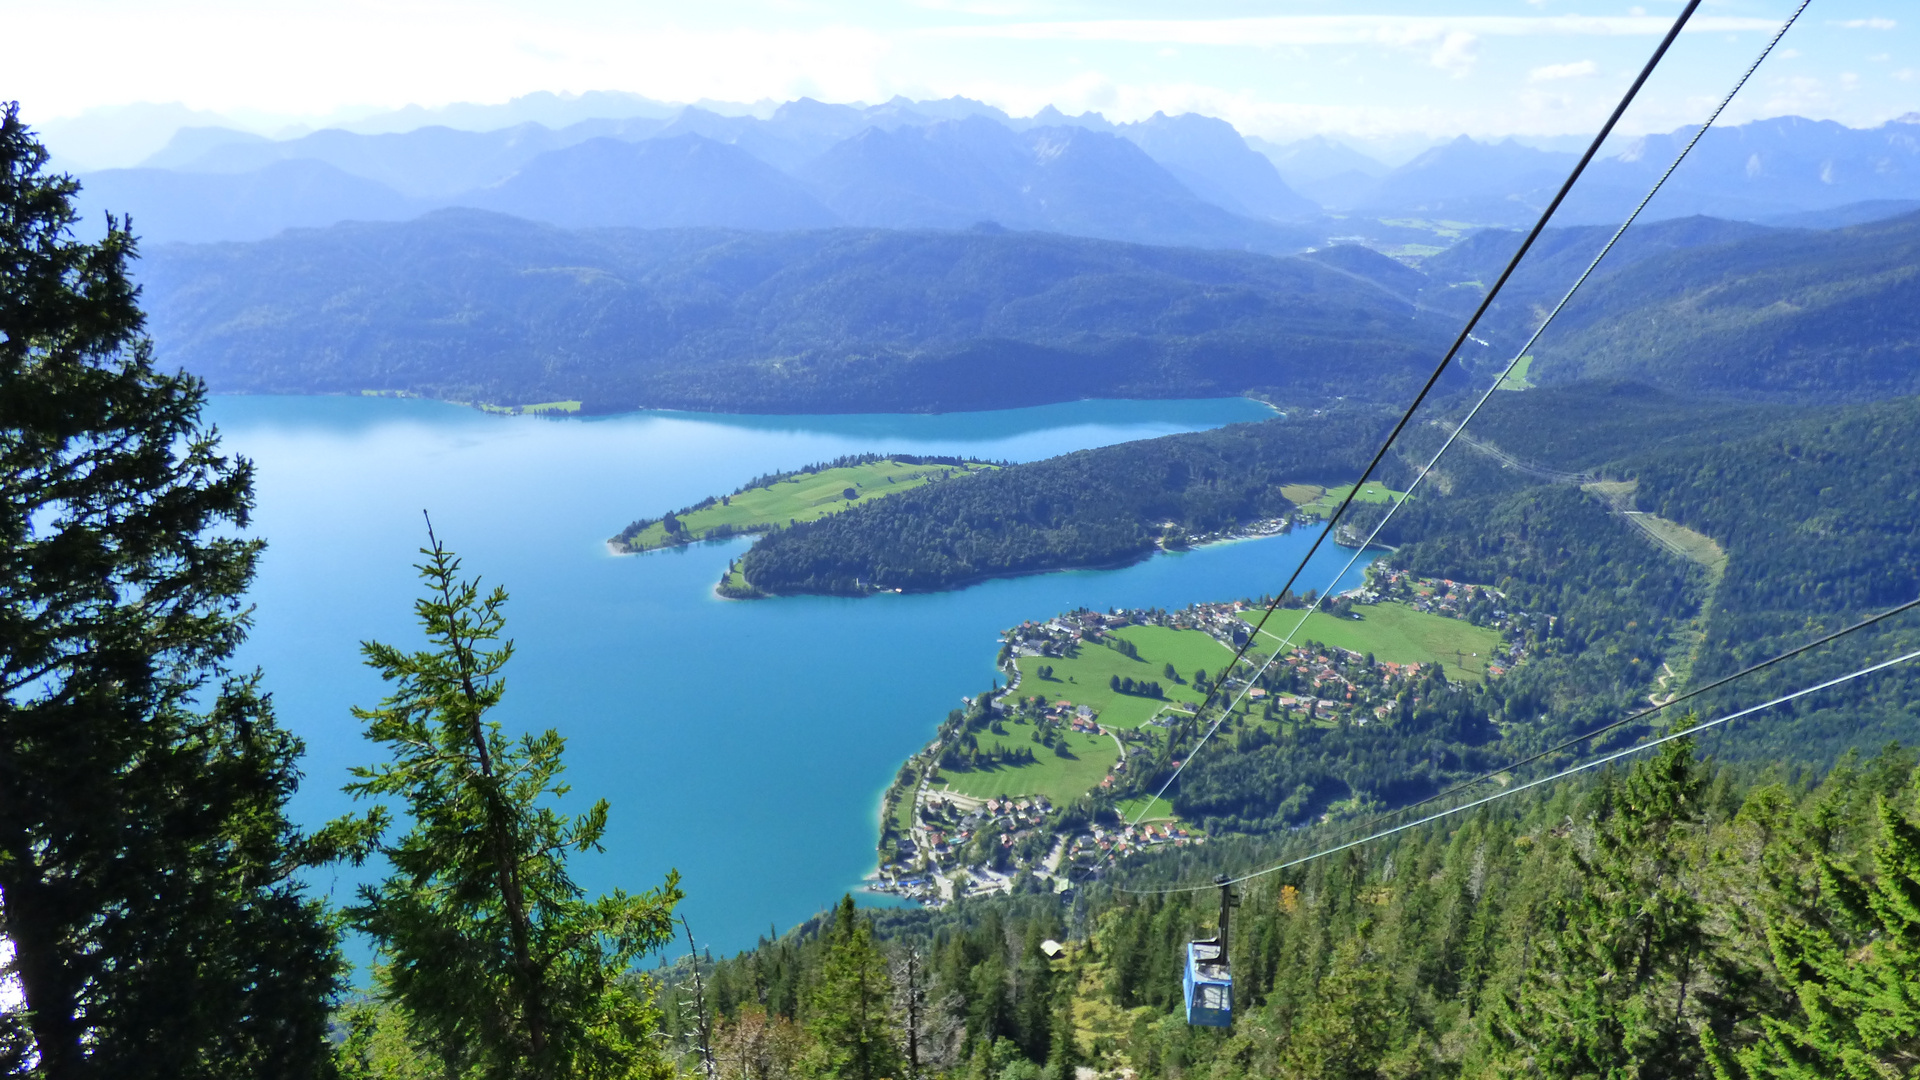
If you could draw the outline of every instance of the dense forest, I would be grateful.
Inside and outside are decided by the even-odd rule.
[[[1706,245],[1637,263],[1592,286],[1539,348],[1535,380],[1566,382],[1589,378],[1622,378],[1687,392],[1716,392],[1795,400],[1862,401],[1920,392],[1920,271],[1920,215],[1910,215],[1834,231],[1788,230],[1734,242]]]
[[[580,399],[588,411],[677,408],[743,412],[909,412],[1003,408],[1096,397],[1207,397],[1261,389],[1284,401],[1322,402],[1340,394],[1403,397],[1442,347],[1445,327],[1369,282],[1309,259],[1138,245],[1001,229],[946,232],[837,229],[773,233],[717,229],[564,229],[477,211],[441,211],[408,223],[350,223],[251,243],[156,247],[139,271],[160,355],[229,393],[408,392],[450,400],[518,404]]]
[[[1181,1012],[1184,944],[1213,933],[1218,892],[1204,884],[1218,871],[1243,872],[1322,838],[1214,845],[1150,857],[1080,891],[1068,908],[1045,894],[966,901],[939,911],[855,913],[851,904],[790,934],[701,969],[706,1035],[687,993],[670,1019],[693,1065],[703,1044],[725,1079],[939,1074],[987,1080],[1063,1080],[1080,1067],[1159,1078],[1668,1077],[1870,1077],[1911,1075],[1920,1041],[1920,1013],[1911,992],[1920,976],[1920,796],[1913,752],[1891,746],[1870,759],[1848,758],[1830,773],[1720,765],[1683,736],[1617,771],[1539,791],[1241,885],[1229,943],[1237,1013],[1232,1031],[1188,1027]],[[684,963],[673,977],[684,990],[693,972]],[[1157,882],[1199,888],[1155,894]]]

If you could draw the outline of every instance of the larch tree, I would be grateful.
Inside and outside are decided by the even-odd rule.
[[[111,219],[97,244],[74,239],[76,181],[44,172],[48,156],[9,103],[0,114],[0,930],[10,947],[19,1000],[0,1013],[0,1065],[48,1078],[302,1077],[328,1071],[327,1013],[342,971],[333,923],[294,877],[321,854],[286,819],[301,744],[278,726],[255,677],[237,676],[226,665],[248,626],[243,600],[261,545],[243,536],[252,504],[251,466],[221,453],[216,432],[200,418],[206,391],[197,379],[156,367],[128,267],[137,252],[128,221]]]
[[[327,840],[360,861],[377,854],[391,869],[377,884],[365,885],[346,915],[351,926],[371,937],[381,957],[378,996],[406,1027],[413,1044],[439,1060],[451,1075],[487,1080],[665,1077],[672,1069],[653,1041],[660,1016],[633,962],[673,938],[673,909],[681,896],[676,872],[650,892],[588,898],[568,871],[570,854],[600,850],[609,810],[603,799],[575,818],[559,815],[551,805],[569,790],[560,780],[564,739],[552,729],[510,738],[488,714],[502,700],[513,643],[501,639],[507,593],[460,578],[460,562],[430,533],[419,569],[426,588],[415,604],[429,647],[413,653],[373,641],[362,646],[367,663],[395,688],[377,709],[356,709],[370,740],[389,748],[390,760],[356,770],[347,790],[358,799],[397,799],[409,828],[392,838],[393,814],[384,803],[328,826]]]

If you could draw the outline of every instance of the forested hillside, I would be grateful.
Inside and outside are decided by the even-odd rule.
[[[1091,397],[1205,397],[1262,389],[1286,401],[1402,396],[1442,344],[1443,328],[1376,286],[1312,261],[1241,253],[1158,248],[1034,233],[841,230],[757,234],[713,229],[568,231],[481,212],[449,211],[404,224],[347,224],[257,243],[155,248],[140,269],[160,356],[205,377],[216,391],[263,393],[402,391],[453,400],[517,404],[582,399],[590,412],[662,407],[759,412],[905,411],[1001,408]]]
[[[1630,379],[1681,392],[1731,393],[1799,400],[1860,401],[1920,392],[1920,214],[1825,232],[1787,232],[1698,247],[1639,262],[1592,286],[1539,348],[1534,381],[1569,382],[1592,378]]]
[[[1185,848],[1118,871],[1120,884],[1199,884],[1198,891],[1144,896],[1089,884],[1066,911],[1049,895],[967,901],[937,912],[837,913],[705,970],[706,1002],[719,1021],[709,1041],[726,1080],[797,1075],[813,1061],[861,1052],[896,1072],[1055,1080],[1082,1066],[1152,1078],[1606,1076],[1747,1078],[1906,1075],[1919,1016],[1909,993],[1920,967],[1911,897],[1920,892],[1920,833],[1912,751],[1893,748],[1822,775],[1795,767],[1733,768],[1717,764],[1687,737],[1586,782],[1570,782],[1243,885],[1230,946],[1237,1014],[1231,1032],[1187,1026],[1179,975],[1186,942],[1212,934],[1219,900],[1205,884],[1216,872],[1242,873],[1325,840],[1326,833],[1293,834],[1282,842]],[[684,1004],[674,1020],[688,1049],[699,1044],[694,1012]]]

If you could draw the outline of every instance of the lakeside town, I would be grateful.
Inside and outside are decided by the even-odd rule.
[[[933,740],[903,766],[883,802],[880,866],[869,888],[938,906],[962,896],[1067,890],[1112,860],[1151,848],[1207,843],[1207,833],[1160,802],[1142,814],[1147,795],[1179,761],[1164,758],[1178,725],[1192,730],[1200,701],[1229,702],[1228,727],[1240,738],[1274,739],[1318,729],[1390,723],[1397,710],[1417,709],[1426,695],[1473,678],[1500,678],[1522,661],[1554,620],[1514,610],[1506,594],[1489,586],[1414,575],[1381,561],[1371,567],[1364,584],[1317,603],[1315,594],[1285,597],[1259,629],[1269,598],[1195,604],[1181,609],[1075,610],[1003,632],[998,663],[1007,680],[952,711]],[[1446,656],[1437,645],[1419,659],[1384,659],[1363,646],[1371,635],[1385,640],[1411,620],[1430,643],[1455,638],[1464,644]],[[1064,782],[1070,773],[1087,781],[1084,789],[990,793],[1026,781],[1035,789]],[[1158,673],[1151,679],[1096,675],[1116,665]],[[1218,656],[1213,669],[1183,668],[1175,659]],[[1130,761],[1148,776],[1129,778]]]

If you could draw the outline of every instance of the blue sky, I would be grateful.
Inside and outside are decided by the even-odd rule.
[[[1080,3],[1073,0],[926,0],[904,3],[756,0],[747,3],[382,0],[246,0],[0,0],[0,21],[33,50],[10,49],[0,97],[17,98],[37,123],[127,102],[176,102],[265,124],[313,123],[411,103],[495,102],[533,91],[627,90],[666,100],[785,100],[802,94],[836,102],[965,94],[1025,115],[1045,104],[1132,120],[1162,110],[1222,115],[1247,133],[1280,139],[1325,132],[1376,138],[1404,134],[1551,135],[1591,130],[1679,8],[1678,2],[1573,3],[1562,0],[1488,0],[1444,2],[1298,0]],[[1791,113],[1868,126],[1920,108],[1919,14],[1908,0],[1816,0],[1727,121]],[[1665,131],[1699,118],[1794,4],[1781,0],[1709,0],[1625,129]]]

